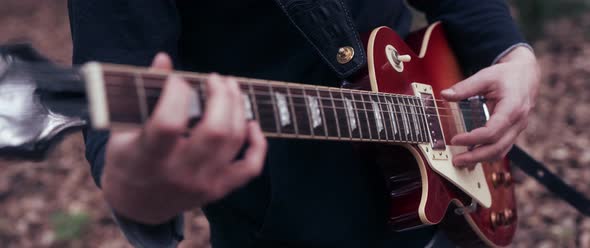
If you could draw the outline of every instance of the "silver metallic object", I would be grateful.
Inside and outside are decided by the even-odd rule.
[[[31,61],[26,61],[22,58],[43,60],[41,56],[35,59],[36,51],[22,45],[8,48],[0,47],[0,150],[16,153],[39,152],[46,149],[50,142],[65,130],[86,125],[86,121],[79,116],[67,116],[52,109],[50,105],[51,101],[44,101],[39,87],[45,82],[41,81],[47,79],[65,78],[62,76],[56,77],[57,73],[53,74],[49,69],[55,68],[44,60],[43,70],[39,71],[29,70]],[[67,102],[60,103],[66,107]]]

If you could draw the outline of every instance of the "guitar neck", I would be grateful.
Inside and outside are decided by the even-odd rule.
[[[408,95],[391,94],[272,81],[243,78],[237,78],[243,97],[245,114],[247,119],[259,122],[264,133],[270,137],[299,138],[329,140],[343,140],[400,143],[430,143],[427,115],[431,112],[422,98]],[[190,107],[189,116],[194,119],[199,119],[207,102],[205,81],[208,75],[199,73],[154,71],[138,67],[92,63],[84,65],[82,70],[87,86],[92,125],[97,129],[108,129],[114,124],[143,124],[149,117],[155,106],[167,77],[172,74],[183,77],[194,89],[193,103]]]

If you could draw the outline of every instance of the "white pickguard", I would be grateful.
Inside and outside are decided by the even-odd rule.
[[[437,173],[442,176],[478,202],[478,203],[487,208],[491,207],[492,203],[491,193],[487,183],[485,174],[481,163],[478,163],[473,170],[458,168],[452,164],[453,155],[467,151],[467,147],[459,146],[451,146],[447,144],[445,150],[432,150],[431,144],[419,144],[420,149],[425,156],[431,168]],[[413,82],[412,87],[416,96],[420,96],[420,93],[423,93],[432,95],[432,87],[428,85]]]
[[[452,155],[461,153],[467,150],[467,147],[457,146],[447,146],[443,156],[448,155],[448,158],[436,158],[442,151],[433,151],[428,143],[423,145],[419,145],[420,149],[427,158],[428,163],[433,170],[459,188],[474,199],[484,207],[489,208],[492,204],[492,200],[490,190],[488,186],[483,168],[481,163],[478,163],[473,170],[456,168],[452,163]]]

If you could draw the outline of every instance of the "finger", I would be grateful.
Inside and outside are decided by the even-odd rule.
[[[232,136],[229,132],[233,131],[231,127],[234,113],[232,109],[234,100],[231,95],[230,89],[221,76],[214,74],[206,80],[206,91],[207,99],[205,105],[205,110],[202,121],[196,125],[191,132],[191,136],[190,141],[192,149],[197,151],[202,150],[205,145],[208,150],[217,150],[217,154],[222,154],[228,151],[221,150],[228,137]],[[215,154],[208,154],[211,156],[215,156]]]
[[[509,130],[497,143],[480,146],[470,151],[456,155],[453,159],[453,164],[458,167],[468,167],[480,162],[491,161],[495,161],[500,159],[506,155],[510,148],[513,144],[516,138],[520,132],[520,127],[514,127]]]
[[[247,124],[245,115],[244,100],[239,87],[238,83],[235,78],[228,77],[226,81],[231,91],[233,101],[233,105],[231,108],[233,111],[232,127],[233,129],[232,134],[238,149],[241,148],[244,143],[246,136],[247,132],[246,127]]]
[[[516,109],[518,105],[508,100],[503,100],[498,103],[492,114],[484,127],[478,128],[466,133],[459,134],[452,138],[451,144],[463,146],[471,146],[483,144],[489,144],[497,142],[502,136],[506,130],[519,121],[518,115]]]
[[[458,101],[466,99],[473,96],[479,95],[483,95],[489,88],[493,82],[492,78],[488,77],[486,71],[480,71],[474,75],[456,84],[450,88],[446,89],[441,92],[442,97],[449,101]]]
[[[172,70],[173,68],[173,64],[170,58],[166,53],[160,52],[154,58],[152,62],[151,68],[165,70]]]
[[[223,182],[225,188],[230,188],[232,189],[243,185],[253,178],[261,173],[266,156],[267,146],[267,142],[258,123],[254,122],[248,122],[248,147],[244,154],[244,158],[231,164],[231,166],[224,167],[220,172],[220,176],[224,177]]]
[[[188,122],[188,112],[190,96],[188,93],[191,89],[189,85],[182,79],[176,76],[171,76],[167,80],[161,95],[156,105],[152,115],[145,126],[142,138],[144,148],[153,155],[155,153],[160,155],[167,154],[173,148],[176,141],[186,130]]]

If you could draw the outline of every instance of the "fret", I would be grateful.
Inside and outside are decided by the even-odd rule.
[[[401,139],[401,135],[397,124],[398,120],[396,119],[395,110],[392,100],[390,99],[391,97],[382,96],[383,100],[383,103],[384,101],[386,106],[385,109],[386,109],[388,114],[386,115],[388,119],[388,123],[391,123],[392,135],[391,134],[392,139],[396,141],[400,141]]]
[[[399,104],[399,106],[401,110],[402,118],[402,119],[404,122],[405,134],[408,142],[412,140],[412,132],[411,128],[412,126],[410,122],[410,117],[409,119],[408,110],[405,101],[405,97],[401,96],[398,98],[400,106]]]
[[[249,88],[247,83],[244,83],[240,82],[239,86],[244,108],[244,113],[246,120],[254,120],[254,113],[252,101],[250,94]]]
[[[353,124],[356,130],[356,120],[354,116],[354,112],[350,111],[349,113],[347,106],[348,106],[345,102],[345,98],[343,96],[342,90],[336,90],[333,92],[331,92],[332,99],[334,104],[334,108],[340,128],[340,137],[346,137],[353,138],[351,127]],[[352,109],[352,104],[350,106]]]
[[[142,123],[143,119],[140,113],[139,99],[138,92],[135,88],[133,75],[118,73],[105,73],[104,75],[107,104],[109,112],[109,119],[113,122],[129,123],[138,124]]]
[[[203,107],[204,103],[202,102],[202,98],[197,88],[193,87],[192,87],[190,93],[189,91],[190,96],[190,100],[188,114],[189,122],[188,126],[191,127],[198,122],[199,119],[201,118],[204,111]]]
[[[243,102],[246,120],[253,120],[254,118],[253,110],[251,101],[250,96],[247,92],[248,91],[242,91],[241,93]]]
[[[313,136],[313,129],[309,117],[309,113],[303,93],[303,89],[299,87],[289,87],[289,90],[291,97],[292,104],[291,105],[293,109],[292,113],[296,116],[294,119],[298,129],[298,134],[303,135]]]
[[[272,133],[276,133],[280,132],[278,120],[274,104],[274,101],[268,85],[252,84],[251,86],[254,93],[254,97],[255,101],[253,101],[259,115],[259,122],[261,127],[264,132]]]
[[[251,102],[254,115],[255,119],[256,120],[260,122],[260,118],[256,100],[256,96],[253,88],[251,82],[246,82],[245,86],[247,87],[247,91],[249,96],[250,103]]]
[[[352,92],[351,94],[353,106],[355,107],[356,113],[357,114],[358,122],[357,123],[361,133],[361,138],[371,140],[372,138],[370,131],[370,127],[369,125],[367,116],[364,105],[362,101],[362,98],[358,92]]]
[[[420,127],[420,134],[421,132],[420,141],[423,142],[427,142],[428,140],[428,129],[426,121],[425,116],[424,110],[421,98],[415,98],[414,100],[416,105]]]
[[[360,108],[360,104],[357,104],[357,101],[355,100],[354,93],[349,91],[349,92],[344,93],[345,98],[345,104],[349,105],[351,106],[347,106],[347,108],[349,112],[353,112],[355,119],[356,126],[356,130],[358,130],[359,136],[361,140],[370,138],[367,127],[363,125],[366,121],[363,113]]]
[[[280,115],[279,111],[277,107],[275,96],[273,89],[272,84],[268,84],[268,87],[270,94],[269,98],[272,105],[273,113],[274,111],[273,115],[275,119],[275,122],[277,133],[282,133],[281,130],[281,126]]]
[[[364,92],[359,93],[361,100],[366,117],[368,127],[369,131],[369,135],[370,135],[372,140],[378,140],[380,139],[378,131],[376,122],[374,118],[373,109],[368,93]]]
[[[315,87],[316,94],[319,104],[319,108],[323,122],[322,123],[324,128],[324,132],[326,136],[330,136],[328,132],[328,123],[326,122],[324,105],[323,102],[324,101],[320,95],[318,87]],[[330,127],[333,128],[333,126]],[[336,136],[331,136],[334,137]]]
[[[386,132],[386,136],[389,141],[395,141],[395,131],[393,128],[392,118],[391,114],[389,110],[388,103],[386,99],[386,96],[382,94],[377,94],[376,97],[381,109],[382,118]]]
[[[275,98],[276,104],[278,110],[278,114],[280,122],[281,128],[282,133],[289,134],[297,134],[297,130],[295,124],[296,120],[294,116],[295,116],[292,106],[292,100],[288,90],[288,86],[276,85],[272,87],[273,91],[273,98]]]
[[[420,131],[419,125],[420,125],[418,121],[417,114],[416,106],[414,102],[413,103],[413,98],[409,98],[409,96],[406,100],[410,109],[410,112],[412,119],[414,130],[414,134],[416,138],[417,141],[418,139],[418,135],[420,134],[419,129]]]
[[[384,123],[383,114],[379,98],[377,94],[370,94],[369,97],[371,101],[372,107],[377,128],[380,139],[389,140],[389,138],[387,130]]]
[[[292,116],[294,121],[293,120],[293,124],[296,136],[297,135],[299,135],[297,118],[297,114],[296,114],[293,101],[293,97],[289,86],[287,86],[286,89],[290,107]]]
[[[392,98],[393,102],[394,111],[396,116],[397,122],[400,132],[400,137],[402,141],[407,141],[411,140],[409,138],[408,125],[403,106],[401,100],[400,101],[401,96],[396,96]]]
[[[388,126],[389,122],[387,122],[387,115],[385,110],[384,105],[381,100],[382,100],[382,95],[380,94],[376,94],[372,95],[372,97],[377,104],[378,112],[380,116],[380,122],[382,123],[383,131],[385,135],[385,139],[389,141],[393,140],[392,136],[391,138],[390,130]]]
[[[411,105],[407,96],[403,96],[402,98],[403,104],[407,118],[406,118],[408,122],[410,137],[410,141],[415,141],[416,139],[415,122],[414,117],[415,119],[415,115],[412,114],[413,110]]]
[[[136,88],[137,98],[140,111],[140,114],[142,119],[142,123],[146,122],[148,118],[148,108],[146,96],[145,92],[145,88],[141,74],[135,71],[134,76],[134,81]]]
[[[305,97],[306,103],[307,108],[309,112],[309,117],[313,131],[314,136],[327,136],[323,121],[320,105],[320,102],[317,96],[317,92],[314,88],[306,87],[303,90],[303,92]]]
[[[374,117],[371,104],[365,92],[362,92],[356,96],[360,95],[360,100],[366,119],[368,127],[370,138],[371,140],[375,139],[377,140],[379,139],[377,131],[376,124],[373,118]]]
[[[331,137],[341,137],[339,124],[334,107],[333,99],[329,90],[317,88],[318,94],[319,99],[320,97],[320,103],[322,107],[322,111],[324,119],[324,126],[326,130],[327,135]]]
[[[328,90],[328,91],[332,106],[331,106],[333,111],[334,117],[336,124],[338,136],[340,138],[345,137],[349,137],[349,135],[342,135],[347,132],[343,131],[341,131],[341,125],[344,123],[342,123],[338,114],[338,110],[335,103],[333,90]],[[346,121],[346,118],[343,120]],[[343,129],[346,129],[344,126]]]
[[[412,96],[409,99],[412,108],[413,116],[414,114],[415,124],[416,142],[422,142],[423,138],[422,131],[422,126],[421,117],[419,111],[419,106],[417,102],[417,98]]]
[[[351,93],[347,90],[341,90],[342,102],[344,106],[345,111],[350,129],[350,133],[352,138],[362,139],[362,131],[360,127],[359,126],[359,122],[358,113],[356,110],[355,105],[353,102]]]
[[[144,73],[141,73],[142,81],[145,90],[144,91],[146,96],[146,100],[148,109],[148,116],[151,116],[152,112],[153,112],[158,101],[161,93],[161,88],[160,88],[165,80],[165,78],[157,76]],[[200,106],[204,106],[204,103],[200,97],[201,102],[199,100]],[[199,93],[197,88],[193,87],[195,93]]]

